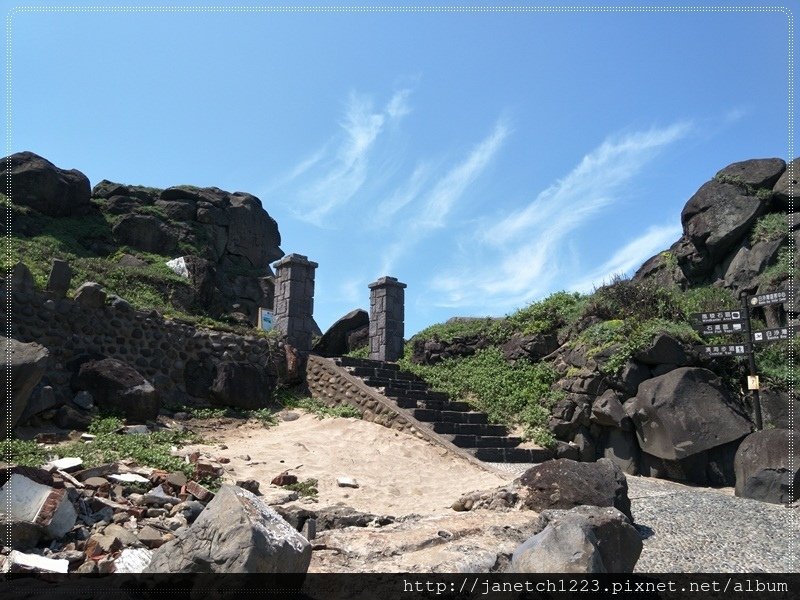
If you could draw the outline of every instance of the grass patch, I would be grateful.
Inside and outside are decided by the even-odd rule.
[[[506,336],[508,329],[503,319],[487,318],[467,318],[444,323],[431,325],[414,335],[412,339],[434,339],[444,342],[450,342],[457,338],[484,337],[496,342],[501,342]]]
[[[752,229],[750,239],[753,245],[762,242],[784,238],[788,233],[789,227],[787,218],[785,213],[770,213],[759,218]]]
[[[369,345],[365,345],[360,348],[355,349],[345,354],[345,356],[354,358],[369,359],[369,349],[370,351]]]
[[[78,457],[84,461],[83,467],[87,468],[123,459],[132,459],[144,466],[172,471],[180,471],[191,477],[195,465],[188,464],[181,457],[171,456],[172,446],[179,447],[191,443],[200,443],[200,439],[196,434],[184,431],[157,431],[146,434],[129,435],[115,432],[123,423],[118,417],[102,417],[94,419],[88,430],[96,436],[90,443],[77,441],[57,445],[52,449],[60,456]]]
[[[790,278],[794,269],[794,276],[797,277],[796,265],[794,263],[794,259],[790,247],[785,246],[779,250],[776,262],[762,272],[760,279],[761,283],[768,286],[774,286]]]
[[[400,362],[402,367],[422,377],[435,389],[449,394],[452,399],[467,401],[476,409],[487,413],[491,421],[512,426],[518,425],[523,427],[525,437],[543,445],[550,445],[555,441],[546,427],[551,409],[557,398],[550,388],[558,376],[554,369],[544,364],[519,363],[513,366],[506,363],[499,349],[492,347],[478,351],[474,356],[448,359],[435,365],[414,365],[406,355]]]
[[[783,390],[789,390],[794,379],[794,374],[800,365],[800,340],[796,339],[773,343],[766,346],[757,347],[755,356],[757,371],[768,383],[772,387]],[[793,356],[793,363],[788,359]]]
[[[318,494],[318,479],[310,478],[293,484],[281,486],[285,489],[298,492],[297,493],[301,496],[305,497],[316,498]]]
[[[507,316],[507,324],[513,332],[520,332],[524,334],[547,333],[554,333],[558,330],[576,322],[581,315],[585,306],[587,298],[579,293],[572,293],[560,291],[540,301],[533,303]]]
[[[329,418],[361,418],[361,412],[354,407],[347,405],[341,405],[330,407],[318,400],[311,397],[297,395],[287,390],[282,390],[276,394],[276,401],[285,408],[292,409],[301,409],[315,415],[318,419]]]
[[[38,467],[44,463],[47,459],[47,451],[36,442],[32,440],[23,440],[13,438],[0,441],[3,459],[13,464],[17,464],[23,466]]]

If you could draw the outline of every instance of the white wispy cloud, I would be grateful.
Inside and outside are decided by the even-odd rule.
[[[370,97],[354,93],[350,94],[343,119],[339,124],[340,130],[321,150],[297,164],[288,175],[280,180],[282,185],[287,186],[302,176],[308,178],[308,183],[294,190],[297,208],[296,217],[314,224],[321,225],[325,217],[333,210],[344,205],[355,196],[367,181],[369,160],[380,137],[389,123],[396,123],[410,112],[408,100],[411,90],[396,91],[383,108],[376,110]]]
[[[628,275],[643,264],[643,262],[670,245],[681,235],[682,230],[679,225],[662,225],[650,227],[644,234],[628,243],[615,252],[612,256],[589,275],[567,287],[571,290],[587,293],[591,292],[594,288],[609,282],[614,275]]]
[[[513,308],[542,295],[552,288],[564,278],[559,269],[559,256],[566,248],[569,237],[604,209],[619,201],[624,189],[660,150],[687,135],[691,128],[690,123],[677,123],[671,126],[611,137],[586,155],[570,173],[538,194],[530,204],[488,226],[475,242],[469,256],[470,264],[437,274],[430,284],[438,305],[450,307],[463,306]],[[631,259],[626,261],[622,251],[607,261],[611,271],[635,262],[632,252],[640,253],[667,232],[655,229],[629,249]],[[483,253],[487,266],[475,267]]]
[[[419,206],[412,219],[407,222],[403,228],[403,235],[390,245],[383,253],[383,259],[380,272],[385,274],[391,271],[396,261],[432,231],[446,226],[447,220],[458,201],[470,186],[484,171],[492,159],[497,153],[510,132],[508,126],[502,121],[498,121],[488,136],[475,145],[464,160],[452,168],[426,191],[419,193],[423,183],[420,181],[424,174],[415,171],[406,187],[386,203],[384,211],[394,214],[417,197]]]
[[[406,183],[392,193],[390,197],[383,201],[381,201],[375,209],[374,220],[373,225],[380,226],[388,222],[405,207],[416,199],[421,192],[430,175],[430,168],[425,164],[421,164],[416,167]]]

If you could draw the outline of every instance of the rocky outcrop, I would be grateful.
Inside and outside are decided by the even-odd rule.
[[[351,338],[368,340],[369,315],[365,310],[355,309],[342,317],[333,324],[314,345],[312,350],[322,356],[329,357],[341,356],[357,348],[357,346],[351,347]],[[362,330],[367,332],[366,336],[357,334]]]
[[[0,336],[0,368],[4,374],[9,372],[10,382],[10,406],[0,414],[0,437],[5,438],[8,431],[14,428],[25,411],[32,392],[45,373],[49,354],[47,348],[35,343],[22,343],[17,340]]]
[[[263,368],[255,364],[244,362],[224,362],[217,366],[217,373],[210,390],[210,398],[215,404],[240,408],[248,410],[263,408],[270,404],[275,386],[275,379]]]
[[[108,358],[101,360],[93,360],[86,362],[80,367],[75,384],[76,390],[84,390],[90,392],[97,406],[103,409],[121,412],[129,420],[143,422],[157,418],[160,407],[160,395],[150,382],[131,366],[117,359]]]
[[[613,508],[601,508],[594,506],[580,506],[569,510],[546,510],[539,516],[536,534],[517,548],[513,554],[509,572],[518,573],[632,573],[643,547],[641,537],[625,515]]]
[[[625,407],[635,426],[640,447],[648,454],[669,460],[679,460],[742,438],[750,433],[752,426],[714,373],[706,369],[683,367],[674,370],[664,375],[647,380],[640,385],[638,393]]]
[[[190,527],[178,534],[176,539],[165,544],[155,551],[151,561],[145,572],[152,573],[164,572],[173,573],[306,573],[311,557],[311,545],[279,515],[263,501],[248,491],[225,484]]]
[[[26,206],[50,217],[61,217],[87,214],[92,208],[90,197],[90,186],[88,178],[80,171],[60,169],[46,159],[31,152],[25,151],[5,157],[0,164],[0,176],[3,180],[10,179],[11,193],[11,201],[17,205]]]
[[[776,504],[789,504],[800,498],[800,432],[783,429],[770,429],[756,432],[746,437],[739,447],[735,457],[736,488],[735,493],[739,496]]]
[[[519,479],[522,501],[526,508],[537,511],[548,509],[570,509],[576,506],[586,505],[615,508],[633,522],[627,490],[627,483],[624,473],[609,459],[601,459],[593,463],[581,463],[566,459],[547,461],[528,470]]]

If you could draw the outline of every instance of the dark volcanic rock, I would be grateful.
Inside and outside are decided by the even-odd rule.
[[[90,186],[88,178],[78,170],[62,170],[42,157],[27,151],[4,157],[0,166],[0,177],[5,181],[6,177],[10,177],[11,193],[11,200],[14,204],[27,206],[45,215],[56,217],[86,214],[92,210],[90,199]]]
[[[638,532],[620,511],[609,507],[580,506],[569,510],[547,510],[540,515],[535,529],[537,533],[517,548],[513,554],[509,572],[522,573],[632,573],[643,547],[642,540]]]
[[[786,504],[793,502],[800,496],[800,432],[783,429],[774,429],[755,432],[744,439],[735,455],[736,495],[771,503]]]
[[[765,201],[755,196],[747,195],[747,191],[740,186],[713,180],[703,185],[686,204],[681,215],[681,221],[686,235],[697,248],[706,248],[713,260],[718,261],[743,238],[763,210]]]
[[[75,380],[77,390],[89,391],[98,407],[122,412],[128,420],[142,422],[155,419],[158,415],[160,404],[159,394],[147,380],[131,366],[117,359],[108,358],[100,360],[90,360],[81,365]]]
[[[555,335],[542,333],[525,335],[516,333],[502,346],[503,355],[507,361],[514,362],[521,359],[538,360],[558,349],[559,345]]]
[[[724,286],[730,288],[735,292],[742,291],[753,292],[758,286],[761,273],[776,260],[780,248],[784,241],[782,238],[758,243],[750,248],[744,246],[740,248],[731,261],[724,275]]]
[[[686,365],[688,361],[688,357],[682,345],[678,340],[666,333],[660,333],[655,336],[649,344],[636,353],[635,359],[643,364],[650,365],[668,364],[681,366]]]
[[[553,508],[569,509],[576,506],[587,505],[604,507],[613,506],[633,521],[631,511],[626,478],[618,466],[604,458],[592,463],[581,463],[566,459],[559,459],[548,461],[533,467],[521,475],[518,481],[526,491],[524,506],[536,511]]]
[[[771,158],[767,159],[752,159],[731,164],[721,170],[716,174],[715,178],[731,178],[753,187],[765,187],[770,188],[777,182],[786,168],[786,162],[779,158]]]
[[[643,382],[639,387],[637,397],[624,405],[634,422],[640,446],[647,453],[669,460],[678,460],[741,438],[750,433],[752,426],[714,373],[705,369],[684,367]]]
[[[163,254],[170,254],[176,249],[178,242],[178,235],[157,218],[149,215],[126,215],[111,229],[117,242],[142,251]]]
[[[4,439],[11,428],[15,427],[26,408],[30,395],[45,373],[49,352],[45,347],[35,343],[23,343],[13,339],[0,336],[0,366],[4,375],[8,372],[10,387],[10,407],[8,403],[0,416],[0,439]]]
[[[775,194],[775,198],[780,208],[788,210],[790,206],[790,199],[800,197],[800,186],[798,186],[798,180],[800,180],[800,158],[796,158],[790,162],[786,169],[774,186],[773,190]]]
[[[218,365],[217,374],[211,389],[211,399],[215,404],[240,408],[248,410],[262,408],[269,406],[275,385],[275,379],[268,374],[264,368],[254,364],[243,362],[225,362]]]
[[[336,321],[324,334],[313,347],[314,351],[325,357],[341,356],[351,350],[348,344],[348,339],[350,334],[369,325],[369,315],[365,310],[359,309],[355,309]]]
[[[230,206],[226,211],[229,220],[226,253],[232,257],[241,257],[246,260],[248,265],[256,268],[267,269],[272,262],[277,260],[283,256],[283,252],[279,249],[280,239],[277,224],[262,207],[260,202],[256,197],[249,194],[238,192],[230,195]]]

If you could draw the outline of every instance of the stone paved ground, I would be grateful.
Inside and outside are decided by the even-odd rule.
[[[730,573],[785,572],[800,572],[800,508],[791,508],[735,497],[731,488],[717,489],[687,486],[664,480],[628,476],[628,483],[634,519],[643,539],[644,548],[635,570],[639,572],[726,572]],[[513,473],[522,472],[532,465],[494,463],[498,469]]]

